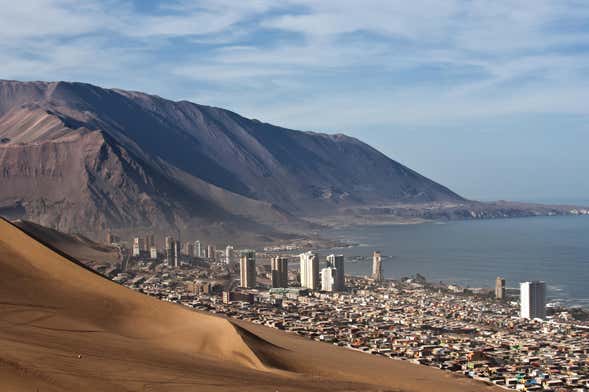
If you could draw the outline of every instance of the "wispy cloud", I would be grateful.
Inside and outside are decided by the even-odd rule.
[[[369,0],[362,2],[343,0],[299,0],[238,2],[225,0],[158,2],[45,0],[11,1],[0,0],[0,77],[27,79],[74,79],[145,90],[179,99],[209,99],[205,103],[222,105],[283,124],[316,128],[317,124],[339,127],[367,122],[419,124],[516,113],[530,113],[548,111],[588,114],[589,109],[578,102],[586,97],[589,63],[589,8],[584,1],[567,0],[556,2],[549,0],[493,1],[479,0],[419,1]]]

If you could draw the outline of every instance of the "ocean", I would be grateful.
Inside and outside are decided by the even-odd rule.
[[[399,278],[419,273],[432,282],[454,283],[466,287],[493,287],[496,276],[504,277],[508,288],[519,288],[519,282],[530,280],[544,280],[547,284],[547,294],[549,302],[570,306],[579,306],[589,309],[589,216],[564,216],[485,220],[459,221],[403,225],[367,226],[329,230],[326,234],[331,237],[358,244],[348,248],[325,250],[321,254],[332,251],[345,255],[348,261],[345,265],[346,273],[357,275],[368,275],[371,270],[371,253],[377,249],[383,253],[383,273],[388,278]],[[364,256],[363,260],[353,261],[352,256]]]

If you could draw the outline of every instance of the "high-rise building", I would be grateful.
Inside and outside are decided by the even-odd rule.
[[[539,281],[534,281],[530,282],[524,282],[520,283],[520,318],[534,319],[537,318],[544,319],[546,316],[546,286],[545,282]]]
[[[150,235],[146,235],[145,240],[145,251],[150,251],[151,247],[155,247],[156,246],[154,236],[153,234],[148,234]]]
[[[375,281],[379,282],[383,281],[382,264],[381,254],[378,250],[373,253],[373,260],[372,277]]]
[[[137,257],[140,256],[140,249],[138,244],[134,242],[132,246],[132,255],[133,257]],[[134,240],[137,239],[136,237]]]
[[[173,266],[174,264],[174,245],[175,241],[173,237],[169,236],[165,236],[164,241],[164,245],[165,261],[168,266]]]
[[[276,256],[271,259],[272,288],[284,288],[288,287],[288,258],[280,256]]]
[[[344,255],[339,255],[332,254],[327,257],[327,262],[328,266],[335,269],[335,278],[333,289],[333,291],[340,291],[344,290],[345,286],[344,263]]]
[[[495,298],[501,300],[505,299],[505,279],[501,277],[497,277],[496,279],[495,290]]]
[[[173,246],[173,257],[174,255],[173,262],[173,266],[177,268],[178,267],[180,266],[180,262],[181,250],[180,241],[174,241]]]
[[[197,239],[194,244],[194,257],[198,257],[198,258],[202,257],[201,243]]]
[[[185,242],[182,246],[182,254],[186,256],[192,257],[193,253],[194,253],[193,248],[194,246],[192,242]]]
[[[233,261],[233,255],[234,247],[230,245],[228,245],[225,250],[225,263],[227,264],[231,264]]]
[[[248,288],[256,288],[256,275],[257,277],[256,266],[255,251],[251,250],[246,250],[241,253],[240,262],[240,283],[241,287]]]
[[[140,256],[143,251],[145,251],[145,242],[144,238],[138,237],[133,238],[133,243],[132,254],[135,258],[136,257]]]
[[[317,254],[310,251],[309,252],[303,253],[299,255],[300,259],[300,267],[301,283],[301,287],[307,288],[313,290],[320,290],[319,267],[319,259]]]
[[[120,241],[120,237],[117,236],[110,232],[107,232],[106,240],[107,244],[112,244],[119,243]]]
[[[207,256],[210,260],[215,261],[216,261],[216,250],[214,245],[208,245],[207,248]]]
[[[321,269],[321,291],[336,291],[335,283],[336,279],[337,272],[336,268],[330,267],[325,268]]]
[[[150,249],[150,257],[152,260],[156,260],[158,256],[157,252],[157,248],[155,246],[151,246]]]

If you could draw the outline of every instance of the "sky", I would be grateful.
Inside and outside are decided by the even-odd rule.
[[[0,78],[22,80],[68,80],[142,91],[175,100],[185,100],[226,108],[248,117],[295,129],[348,134],[368,143],[394,159],[468,197],[484,200],[502,199],[547,202],[589,202],[589,3],[585,0],[443,0],[360,0],[262,0],[144,1],[0,0]]]

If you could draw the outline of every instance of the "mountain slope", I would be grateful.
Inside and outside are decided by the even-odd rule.
[[[317,391],[418,391],[435,389],[441,392],[495,390],[483,384],[442,371],[360,353],[244,323],[234,324],[226,319],[192,311],[182,306],[161,301],[135,292],[105,279],[82,266],[77,260],[47,247],[5,220],[0,219],[0,376],[0,391],[155,391]]]
[[[87,231],[116,227],[165,227],[183,230],[190,227],[211,227],[212,232],[238,228],[261,234],[286,225],[305,226],[293,217],[329,212],[342,207],[394,202],[414,203],[458,201],[464,200],[446,188],[397,163],[364,143],[344,135],[330,135],[289,130],[245,118],[226,110],[184,102],[174,102],[142,93],[100,88],[89,84],[0,81],[0,163],[2,182],[8,185],[0,189],[0,212],[19,213],[28,219],[67,231]]]

